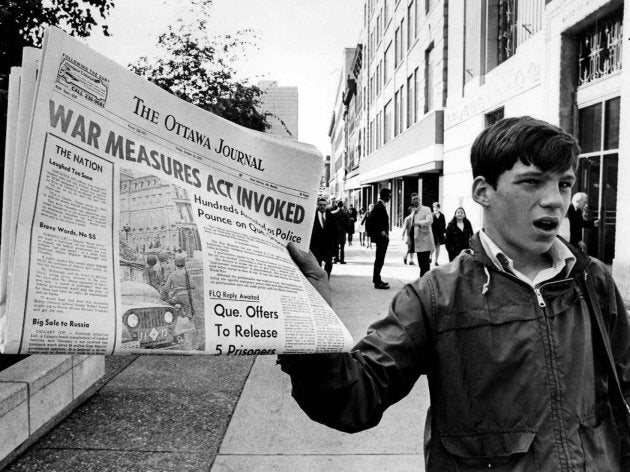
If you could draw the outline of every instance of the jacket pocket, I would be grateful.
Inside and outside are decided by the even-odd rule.
[[[585,471],[615,471],[620,470],[621,465],[620,452],[620,444],[615,424],[612,415],[608,414],[601,423],[593,427],[581,423],[579,428],[585,464]]]
[[[442,435],[441,440],[443,446],[451,456],[454,471],[467,471],[486,470],[518,472],[533,472],[538,470],[532,455],[528,453],[536,433],[532,430],[524,430],[520,429],[495,432],[488,432],[468,434]]]

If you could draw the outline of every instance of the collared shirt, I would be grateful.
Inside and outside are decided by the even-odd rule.
[[[319,220],[322,228],[324,227],[325,219],[325,212],[318,211]]]
[[[506,256],[496,243],[483,230],[479,232],[480,234],[480,240],[483,247],[488,256],[497,268],[502,271],[511,273],[516,277],[534,287],[543,282],[548,281],[564,271],[564,275],[568,275],[575,264],[576,258],[566,245],[562,243],[559,239],[555,238],[548,252],[552,262],[551,266],[538,272],[532,280],[514,268],[513,260]]]

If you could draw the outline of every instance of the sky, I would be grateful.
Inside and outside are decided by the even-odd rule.
[[[212,18],[209,25],[209,35],[233,33],[243,29],[253,29],[258,36],[257,47],[249,50],[245,61],[238,64],[239,74],[254,84],[261,80],[276,80],[279,86],[297,86],[299,97],[299,140],[316,146],[324,156],[330,153],[330,140],[327,134],[331,119],[336,91],[342,64],[344,47],[356,47],[362,24],[363,0],[214,0],[212,7]],[[143,55],[154,56],[158,36],[186,10],[187,0],[115,0],[115,6],[107,21],[111,37],[95,34],[87,40],[89,46],[125,66]]]

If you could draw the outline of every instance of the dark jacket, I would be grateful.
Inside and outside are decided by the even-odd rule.
[[[445,244],[449,257],[449,261],[453,260],[460,254],[462,250],[470,248],[470,239],[473,234],[472,226],[470,222],[466,217],[463,221],[464,227],[463,231],[459,228],[455,219],[452,219],[446,227],[445,238]]]
[[[575,208],[573,204],[570,204],[567,213],[567,218],[569,219],[570,229],[570,237],[569,241],[572,245],[577,246],[579,242],[583,240],[583,228],[594,228],[594,222],[590,220],[586,220],[583,218],[583,214],[581,210]]]
[[[440,214],[437,218],[433,213],[433,222],[431,227],[435,244],[445,244],[445,234],[446,224],[444,214],[440,212]]]
[[[310,246],[311,251],[317,256],[324,258],[333,255],[333,248],[337,240],[337,224],[334,215],[327,209],[325,212],[325,221],[323,229],[320,223],[318,211],[315,212],[315,220],[313,226],[311,237]]]
[[[340,208],[332,213],[336,223],[336,238],[338,242],[345,242],[346,238],[346,234],[350,232],[350,217],[347,211],[342,208]]]
[[[427,472],[486,470],[518,472],[533,471],[619,471],[619,439],[614,429],[607,390],[608,386],[603,350],[593,340],[591,318],[578,280],[584,277],[586,266],[594,282],[609,331],[613,354],[626,399],[630,399],[630,329],[627,312],[612,279],[601,262],[576,253],[578,260],[568,279],[560,277],[539,285],[536,290],[512,275],[497,270],[483,250],[477,234],[470,253],[463,253],[453,262],[434,269],[401,290],[393,299],[387,317],[373,324],[350,354],[282,357],[282,368],[291,374],[294,398],[312,419],[349,433],[376,426],[386,408],[407,395],[420,375],[427,375],[431,394],[430,440],[425,458]]]
[[[376,240],[381,237],[381,233],[384,231],[389,233],[389,217],[385,205],[380,199],[374,206],[367,219],[366,228],[368,235],[371,239]]]

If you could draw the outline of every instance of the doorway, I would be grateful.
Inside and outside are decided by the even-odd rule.
[[[614,260],[617,202],[617,187],[619,132],[619,96],[584,108],[579,109],[579,140],[582,150],[579,161],[577,191],[585,192],[588,196],[588,204],[585,215],[590,219],[599,219],[599,227],[584,230],[584,240],[586,244],[588,254],[598,258],[609,265]]]

